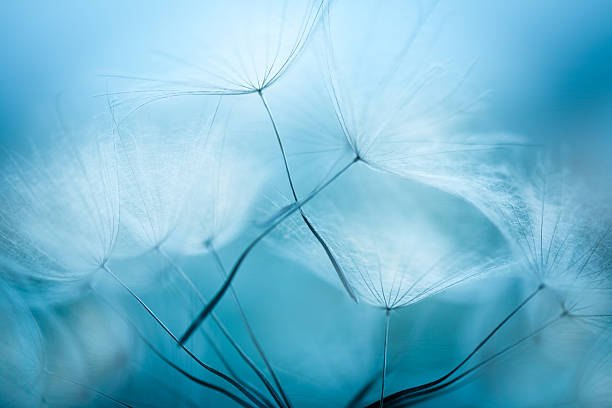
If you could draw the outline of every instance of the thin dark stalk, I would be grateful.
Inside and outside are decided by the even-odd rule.
[[[251,392],[257,396],[266,406],[270,407],[274,406],[270,400],[253,386],[248,383],[240,378],[231,367],[227,361],[222,354],[221,350],[218,347],[213,340],[208,334],[204,333],[205,338],[227,371],[234,379],[240,383]]]
[[[274,406],[267,397],[266,397],[254,387],[248,383],[244,381],[237,375],[223,355],[221,351],[210,336],[204,331],[202,332],[205,338],[229,374],[234,379],[258,397],[266,406],[270,407]],[[220,327],[223,333],[231,345],[237,348],[237,344],[234,340],[230,338],[227,330]],[[220,325],[220,321],[213,315],[214,319],[218,326]],[[193,285],[193,282],[187,278],[188,279],[187,283]],[[169,263],[174,264],[172,260],[168,257]],[[202,296],[199,291],[195,293],[200,297]],[[240,356],[243,357],[239,350],[237,350]],[[184,273],[181,268],[179,273],[182,272]]]
[[[432,388],[398,398],[397,401],[389,401],[394,404],[397,403],[401,403],[400,399],[411,399],[407,402],[400,406],[408,406],[416,404],[437,396],[441,394],[433,394],[444,389],[464,378],[473,372],[483,367],[499,357],[515,348],[521,344],[544,330],[569,314],[565,310],[561,314],[548,322],[541,327],[501,350],[451,380]],[[412,400],[418,397],[424,397],[417,400]]]
[[[245,312],[239,300],[236,292],[233,286],[230,286],[230,293],[245,327],[252,342],[258,352],[269,372],[287,407],[291,408],[290,402],[283,389],[277,376],[270,363],[249,322]],[[227,273],[219,256],[212,243],[208,245],[216,264],[224,279],[227,277]]]
[[[289,168],[287,159],[283,144],[279,134],[277,126],[266,101],[261,90],[257,92],[261,100],[269,118],[274,130],[275,135],[281,152],[286,173],[294,200],[297,202],[298,200]]]
[[[145,310],[156,322],[187,354],[191,358],[202,367],[214,375],[220,378],[234,387],[246,396],[260,408],[266,408],[254,395],[238,382],[203,362],[178,340],[178,339],[172,332],[157,316],[136,293],[132,291],[129,287],[104,264],[100,267],[112,276],[111,277],[121,285]]]
[[[222,353],[220,349],[217,345],[213,339],[207,332],[203,331],[202,333],[209,346],[210,346],[217,357],[230,376],[237,380],[239,380],[238,376],[229,363],[225,358]],[[248,388],[247,385],[243,381],[243,385]],[[253,391],[252,389],[249,390]]]
[[[302,218],[311,232],[317,240],[321,245],[330,261],[335,271],[345,290],[349,295],[354,302],[358,304],[358,299],[348,281],[345,275],[331,250],[320,234],[316,230],[304,213],[300,207],[300,213]]]
[[[213,312],[211,313],[211,317],[231,345],[243,360],[254,372],[262,382],[276,402],[282,407],[283,403],[280,397],[274,388],[267,379],[264,374],[255,364],[249,356],[244,351],[233,338],[229,332]],[[168,262],[179,275],[188,285],[200,300],[203,305],[207,304],[205,299],[197,287],[181,268],[162,250],[158,248],[158,251]]]
[[[352,408],[357,406],[357,405],[366,395],[374,386],[379,380],[381,373],[377,372],[369,381],[365,383],[362,387],[347,404],[345,408]],[[391,371],[388,368],[387,371]]]
[[[126,316],[122,313],[112,304],[103,297],[99,295],[97,296],[132,329],[146,346],[163,361],[172,368],[193,382],[221,393],[243,406],[253,407],[243,400],[219,386],[207,382],[192,375],[174,363],[152,344],[137,326]],[[207,339],[230,374],[239,381],[237,377],[233,372],[212,340],[207,337]],[[240,383],[255,394],[269,407],[273,406],[264,396],[247,383]]]
[[[478,350],[482,348],[493,336],[498,331],[519,311],[535,297],[546,286],[541,285],[516,307],[481,341],[464,360],[449,372],[436,380],[425,384],[400,391],[400,393],[407,394],[419,391],[436,385],[446,380],[470,360]]]
[[[385,382],[387,363],[388,347],[388,343],[390,323],[390,309],[387,308],[385,311],[385,319],[384,340],[383,353],[382,376],[381,389],[380,404],[380,408],[383,408],[384,404],[384,392]]]
[[[347,170],[360,159],[356,157],[331,178],[316,189],[294,207],[287,211],[256,237],[243,251],[237,260],[221,287],[208,304],[200,313],[188,328],[179,341],[179,345],[183,345],[190,337],[193,333],[216,306],[228,289],[242,264],[248,255],[262,239],[266,237],[271,232],[282,222],[290,216],[297,210],[307,203]]]
[[[300,207],[300,215],[307,226],[324,250],[346,291],[355,302],[359,302],[346,277],[331,250],[323,238],[316,230],[303,211]],[[282,156],[287,177],[295,204],[299,201],[297,195],[289,168],[287,158],[279,132],[274,119],[267,103],[261,90],[259,90],[258,94],[266,110],[268,116],[273,127],[274,131]]]
[[[229,392],[223,388],[214,384],[207,382],[196,377],[180,367],[170,360],[157,349],[153,344],[149,342],[139,330],[135,330],[146,346],[163,361],[172,368],[190,380],[200,385],[218,392],[224,395],[246,408],[254,407],[246,401]]]
[[[469,355],[450,371],[443,376],[433,381],[417,386],[405,389],[389,396],[384,400],[389,400],[409,395],[435,386],[445,381],[469,361],[495,334],[499,330],[518,312],[534,298],[539,293],[546,287],[542,283],[538,288],[528,296],[505,317],[475,348],[471,351]],[[375,403],[369,406],[370,408],[374,408],[379,404]]]

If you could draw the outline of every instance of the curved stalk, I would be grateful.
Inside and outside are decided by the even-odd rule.
[[[290,172],[286,155],[282,141],[279,134],[277,126],[266,101],[261,90],[258,90],[257,92],[261,100],[269,118],[273,128],[282,156],[285,170],[290,187],[295,202],[299,201],[298,200]]]
[[[326,182],[313,191],[307,197],[292,208],[287,211],[256,237],[243,251],[237,260],[221,287],[217,292],[212,299],[191,324],[182,336],[178,342],[181,347],[190,337],[197,328],[201,325],[204,320],[216,306],[229,288],[240,267],[246,258],[258,243],[278,226],[282,222],[300,208],[307,203],[347,170],[360,159],[356,157]]]
[[[374,386],[379,380],[381,373],[377,373],[369,379],[370,380],[365,383],[354,396],[346,405],[345,408],[353,408],[359,405],[358,404]],[[390,371],[389,367],[386,371]]]
[[[258,352],[270,374],[284,401],[288,408],[291,408],[291,404],[282,387],[279,380],[268,359],[261,345],[257,339],[253,330],[248,320],[245,312],[239,300],[236,292],[232,286],[230,286],[230,293],[245,327],[252,342]],[[208,245],[216,264],[223,278],[227,278],[227,273],[219,256],[212,243]]]
[[[215,343],[213,339],[208,335],[204,331],[204,335],[209,345],[210,345],[214,352],[220,360],[222,364],[230,375],[233,378],[240,383],[251,392],[257,396],[265,405],[272,408],[274,406],[270,400],[253,386],[244,380],[240,379],[240,378],[231,367],[227,361],[223,356],[221,351]]]
[[[390,401],[393,399],[411,395],[411,394],[434,387],[448,379],[470,360],[495,334],[499,330],[517,313],[534,298],[539,293],[546,287],[541,283],[536,289],[536,290],[529,295],[517,306],[492,330],[488,334],[470,353],[469,355],[450,371],[441,377],[433,381],[427,383],[402,390],[383,399],[386,401]],[[370,408],[374,408],[379,405],[378,402],[367,406]]]
[[[130,318],[126,316],[121,312],[112,304],[94,290],[94,292],[101,301],[103,302],[132,329],[145,345],[156,355],[171,368],[190,380],[200,385],[218,392],[233,400],[243,407],[253,407],[249,403],[229,392],[223,388],[203,380],[189,373],[173,362],[167,357],[157,348],[152,343],[133,322]],[[235,379],[239,381],[238,377],[233,372],[212,340],[208,336],[207,339],[224,365]],[[269,407],[273,406],[264,396],[247,383],[241,382],[243,386],[256,395]]]
[[[565,311],[563,312],[539,328],[508,346],[507,346],[473,367],[467,370],[458,376],[444,383],[432,388],[398,398],[396,400],[388,401],[394,404],[398,403],[403,405],[398,405],[404,407],[416,404],[439,395],[434,393],[443,390],[469,375],[473,372],[487,365],[497,358],[510,351],[537,334],[541,332],[564,317],[569,314]],[[407,399],[411,401],[402,404],[402,399]],[[417,401],[413,399],[418,398]]]
[[[380,404],[380,408],[383,408],[384,404],[384,392],[387,363],[388,345],[389,334],[390,322],[390,312],[391,310],[387,308],[385,311],[385,321],[384,338],[383,355],[382,374]]]
[[[137,334],[149,349],[163,361],[172,368],[188,379],[200,385],[218,392],[224,395],[246,408],[252,408],[251,404],[229,392],[223,388],[211,383],[207,382],[196,377],[180,367],[169,359],[147,340],[141,332],[136,329]]]
[[[322,247],[323,248],[344,288],[351,298],[357,303],[358,299],[345,276],[345,275],[331,250],[323,238],[314,227],[301,208],[299,210],[301,217],[313,235]],[[258,94],[264,106],[273,128],[281,153],[287,177],[290,187],[292,195],[294,199],[294,204],[299,202],[290,171],[286,155],[280,135],[274,119],[261,90],[259,90]]]
[[[212,374],[218,377],[233,386],[248,398],[260,408],[266,408],[254,395],[238,382],[203,362],[185,346],[179,342],[178,338],[171,331],[157,316],[136,293],[131,290],[121,279],[110,270],[107,265],[104,264],[100,267],[112,276],[111,277],[131,295],[145,310],[156,322],[187,354],[191,358],[198,364]]]
[[[282,407],[283,406],[283,402],[274,388],[267,379],[264,374],[255,364],[249,356],[244,351],[233,338],[225,326],[221,322],[215,314],[211,313],[212,319],[231,345],[243,360],[254,372],[264,385],[278,405]],[[201,292],[193,282],[186,274],[165,252],[158,248],[157,250],[168,262],[171,266],[188,285],[200,300],[203,305],[206,305],[207,303]]]

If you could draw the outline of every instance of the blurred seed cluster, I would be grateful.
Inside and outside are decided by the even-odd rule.
[[[0,405],[10,407],[370,407],[445,406],[510,407],[604,407],[612,405],[612,186],[610,176],[612,26],[605,21],[612,8],[594,1],[582,6],[556,3],[496,5],[474,0],[461,5],[443,1],[258,0],[176,4],[77,5],[65,0],[60,10],[29,4],[6,6],[2,37],[10,38],[0,82],[8,90],[0,98],[0,317]],[[535,50],[547,45],[546,60]]]

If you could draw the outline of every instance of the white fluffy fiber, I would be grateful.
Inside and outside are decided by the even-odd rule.
[[[2,207],[0,211],[0,241],[2,263],[8,276],[20,286],[37,290],[42,286],[63,291],[67,284],[80,282],[107,261],[113,251],[119,227],[119,190],[114,138],[94,135],[80,140],[63,138],[56,141],[54,147],[46,153],[35,152],[32,157],[27,159],[14,155],[9,158],[2,177]]]

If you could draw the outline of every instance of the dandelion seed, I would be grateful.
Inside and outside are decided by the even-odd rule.
[[[456,370],[433,382],[401,391],[384,400],[395,403],[405,400],[416,401],[420,398],[429,398],[501,356],[532,337],[538,336],[543,350],[553,350],[551,356],[565,358],[584,345],[586,339],[606,328],[612,316],[612,300],[609,295],[611,286],[609,233],[611,224],[608,211],[599,200],[592,196],[587,200],[579,181],[568,173],[559,172],[546,160],[536,170],[521,177],[517,177],[497,199],[496,208],[499,225],[503,227],[521,262],[521,272],[528,280],[535,280],[535,290],[500,323],[477,347],[468,359],[519,311],[525,309],[535,316],[535,330],[518,341],[502,349],[482,362],[445,382]],[[542,297],[541,293],[548,293],[548,300]],[[536,297],[542,301],[534,304]]]
[[[80,293],[73,288],[80,285],[106,262],[114,249],[119,225],[119,198],[114,139],[98,135],[82,145],[76,146],[68,140],[58,140],[48,156],[35,151],[33,157],[28,159],[13,155],[4,170],[2,182],[2,208],[0,214],[0,256],[9,280],[13,281],[26,292],[34,290],[36,297],[45,292],[52,298],[58,299]]]
[[[305,209],[313,223],[329,243],[330,247],[345,273],[349,285],[361,301],[383,309],[385,313],[381,401],[384,395],[384,391],[390,321],[393,311],[408,306],[435,295],[449,288],[488,273],[492,273],[502,265],[501,260],[490,260],[470,248],[461,250],[452,241],[448,240],[423,218],[427,218],[415,203],[407,201],[400,184],[385,183],[384,178],[379,181],[380,187],[363,188],[352,184],[350,204],[336,205],[330,200],[319,199],[316,204]],[[291,249],[327,281],[334,282],[320,262],[321,254],[313,250],[313,239],[304,234],[304,228],[296,229],[295,224],[283,224],[283,241],[292,236],[297,248]],[[359,182],[368,183],[363,178],[359,177]]]
[[[518,147],[525,145],[519,137],[505,134],[478,134],[468,130],[483,96],[473,91],[469,81],[473,62],[460,58],[452,62],[436,54],[437,29],[444,26],[443,12],[432,5],[412,2],[362,2],[356,5],[348,1],[334,3],[324,16],[318,56],[326,76],[324,85],[320,85],[319,75],[305,69],[291,84],[295,90],[290,97],[283,97],[293,103],[277,102],[285,112],[288,129],[296,129],[292,137],[304,139],[300,144],[304,150],[325,155],[331,150],[345,155],[348,151],[361,162],[373,169],[394,174],[433,186],[463,197],[486,210],[486,206],[479,197],[483,192],[496,189],[499,179],[507,176],[505,164]],[[303,92],[300,85],[306,78],[313,85]],[[327,90],[311,91],[322,86]],[[280,101],[284,98],[277,92]]]
[[[498,205],[498,217],[518,256],[522,261],[522,275],[549,293],[556,310],[567,314],[565,329],[572,333],[580,332],[586,338],[585,332],[597,327],[606,326],[612,316],[612,299],[609,295],[612,287],[610,234],[612,230],[612,220],[605,197],[592,194],[576,176],[569,172],[560,170],[552,163],[550,158],[544,158],[539,166],[522,178],[518,178],[508,189],[507,195],[509,199]],[[530,308],[540,321],[546,311],[536,307]],[[559,348],[562,330],[558,329],[553,340]],[[575,349],[576,342],[571,343]]]
[[[189,57],[162,54],[171,64],[176,72],[169,78],[150,78],[121,75],[108,75],[115,78],[150,83],[152,87],[133,92],[119,93],[130,95],[138,101],[145,104],[178,96],[201,95],[236,95],[254,93],[264,90],[280,80],[300,56],[327,5],[327,0],[312,0],[290,1],[284,0],[264,1],[257,0],[246,3],[240,1],[208,6],[194,36],[198,39],[200,55],[189,48]]]
[[[209,29],[222,21],[222,27],[217,27],[219,32],[227,32],[229,35],[220,37],[231,40],[230,46],[223,42],[223,46],[219,47],[218,41],[206,47],[208,52],[206,68],[197,67],[192,64],[185,64],[192,70],[196,67],[196,76],[201,78],[191,83],[184,80],[166,82],[174,87],[186,86],[192,90],[154,90],[150,92],[144,91],[138,96],[144,96],[146,101],[136,104],[135,111],[154,101],[186,95],[228,95],[257,94],[270,121],[280,149],[286,174],[295,204],[299,201],[280,134],[273,115],[264,95],[265,90],[280,79],[302,52],[327,5],[326,0],[311,0],[304,2],[281,2],[261,4],[257,2],[248,5],[249,9],[236,15],[233,8],[226,5],[218,10],[212,10],[209,14],[209,18],[219,11],[223,15],[213,17]],[[337,270],[338,276],[342,274],[326,243],[314,228],[303,213],[299,210],[303,219],[326,252],[332,264]],[[347,293],[356,300],[347,286]],[[232,15],[223,17],[228,12]],[[188,77],[183,73],[182,78]],[[219,50],[216,54],[213,49]]]
[[[32,301],[62,300],[83,293],[74,289],[77,284],[84,287],[94,272],[103,269],[116,278],[106,264],[116,245],[119,226],[119,180],[117,162],[117,147],[114,138],[97,138],[94,143],[76,146],[62,141],[50,156],[37,154],[31,162],[16,158],[11,161],[8,171],[4,174],[2,199],[7,204],[2,206],[0,243],[5,275],[26,294],[32,295]],[[241,388],[239,384],[203,363],[203,367]],[[67,346],[68,351],[73,350],[76,354],[76,349]],[[188,353],[194,360],[199,361],[194,355]],[[158,323],[164,327],[163,323],[157,319]],[[52,292],[48,297],[45,292]]]
[[[351,285],[362,300],[385,310],[385,321],[383,355],[383,370],[381,390],[381,407],[384,391],[390,318],[392,311],[418,302],[456,285],[478,276],[492,269],[494,264],[484,265],[479,257],[454,252],[440,257],[440,248],[429,249],[421,240],[432,242],[440,240],[433,237],[428,238],[419,228],[418,239],[406,240],[405,232],[408,227],[404,225],[401,229],[383,228],[377,233],[371,230],[358,232],[353,231],[348,236],[359,236],[368,238],[355,240],[345,238],[343,243],[337,246],[337,240],[331,239],[332,246],[336,252]],[[348,230],[345,225],[344,232]]]
[[[242,229],[252,201],[263,180],[263,166],[252,165],[226,146],[226,129],[219,131],[215,122],[220,114],[218,104],[203,131],[194,133],[182,128],[176,133],[141,131],[134,133],[119,128],[123,194],[122,195],[124,232],[120,234],[121,256],[135,256],[150,251],[156,251],[167,261],[180,278],[184,280],[205,306],[207,302],[191,280],[166,252],[185,254],[196,254],[212,251],[229,241]],[[275,399],[279,397],[264,375],[238,345],[218,319],[214,315],[215,322],[231,345],[264,383]]]
[[[535,282],[538,292],[544,290],[551,292],[558,303],[558,308],[571,314],[589,310],[583,314],[606,314],[610,312],[610,303],[604,301],[605,297],[596,294],[607,292],[612,286],[610,279],[610,235],[612,223],[609,211],[605,206],[606,199],[587,193],[582,183],[572,174],[558,169],[549,158],[544,158],[536,168],[522,176],[518,171],[514,180],[506,184],[505,191],[500,191],[495,204],[494,219],[503,231],[521,262],[521,270],[524,277]]]
[[[424,387],[414,387],[395,394],[388,401],[398,401],[432,395],[465,377],[480,367],[515,348],[518,344],[538,335],[543,351],[552,350],[551,357],[564,359],[584,345],[585,341],[603,328],[607,328],[612,316],[612,299],[609,295],[612,287],[609,236],[611,223],[609,209],[605,206],[606,200],[588,193],[575,175],[558,169],[549,157],[542,157],[537,167],[526,172],[516,171],[514,179],[506,183],[503,190],[498,191],[491,206],[493,218],[506,235],[518,258],[521,275],[526,279],[533,282],[534,291],[502,321],[476,349],[486,342],[520,310],[526,310],[534,316],[535,330],[515,343],[499,351],[481,363],[441,385],[437,385],[435,381]],[[549,296],[542,298],[544,292]]]

